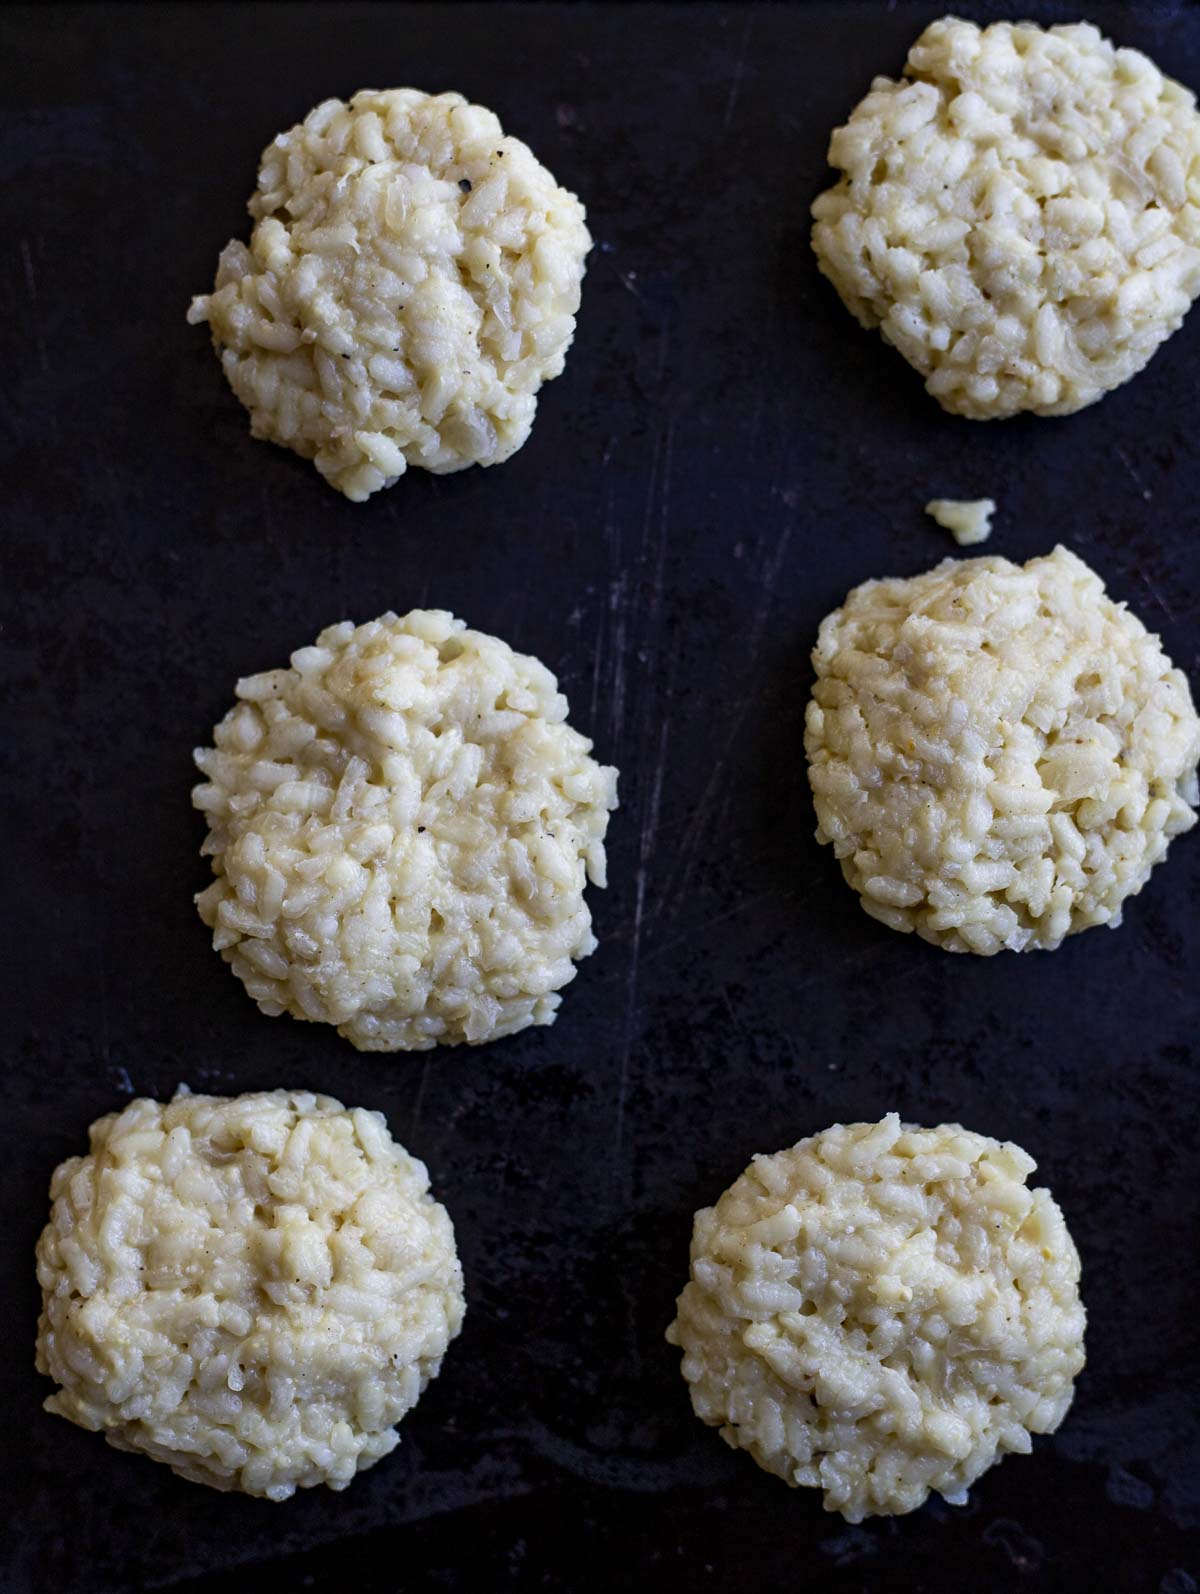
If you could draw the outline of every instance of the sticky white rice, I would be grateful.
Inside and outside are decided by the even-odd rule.
[[[1001,558],[949,559],[918,577],[866,582],[822,623],[813,657],[817,676],[806,718],[805,741],[820,841],[831,845],[866,912],[895,929],[914,932],[947,950],[984,954],[1057,947],[1067,935],[1098,925],[1118,926],[1126,898],[1139,892],[1175,837],[1195,824],[1200,725],[1185,679],[1136,617],[1106,596],[1100,577],[1062,547],[1021,567]]]
[[[882,77],[831,140],[829,160],[843,175],[813,206],[813,243],[820,267],[860,323],[879,330],[926,379],[926,387],[945,409],[981,420],[1027,410],[1048,416],[1079,410],[1135,375],[1180,323],[1200,288],[1200,120],[1193,95],[1133,49],[1117,49],[1092,26],[990,25],[946,18],[929,26],[913,46],[900,81]]]
[[[561,373],[573,335],[589,238],[583,207],[490,112],[452,93],[436,95],[401,89],[325,101],[265,149],[249,214],[255,219],[249,246],[233,240],[221,254],[214,291],[193,300],[188,320],[209,323],[227,380],[250,414],[252,433],[309,457],[330,484],[357,502],[394,483],[410,464],[440,473],[507,460],[528,438],[541,384]]]
[[[53,1174],[51,1216],[36,1249],[42,1300],[36,1367],[60,1386],[45,1408],[127,1449],[147,1454],[192,1481],[278,1500],[321,1483],[340,1490],[400,1442],[394,1426],[415,1405],[461,1325],[464,1310],[462,1276],[449,1216],[430,1194],[426,1169],[392,1140],[382,1116],[307,1093],[280,1091],[225,1098],[179,1094],[169,1105],[142,1098],[91,1126],[89,1153],[65,1161]]]
[[[971,1484],[1005,1453],[1028,1453],[1032,1434],[1054,1432],[1071,1404],[1074,1379],[1084,1364],[1079,1260],[1060,1211],[1047,1190],[1026,1188],[1035,1164],[1023,1151],[949,1124],[930,1129],[903,1126],[894,1112],[877,1124],[838,1125],[775,1155],[760,1155],[714,1206],[696,1213],[689,1277],[667,1338],[683,1350],[682,1368],[697,1415],[787,1483],[823,1489],[825,1507],[853,1521],[916,1509],[932,1490],[960,1504]]]
[[[280,668],[238,682],[237,703],[214,730],[215,746],[194,753],[205,780],[192,799],[206,815],[215,880],[196,900],[217,948],[264,1013],[334,1024],[357,1048],[374,1051],[423,1050],[439,1044],[480,1043],[553,1020],[576,963],[596,948],[584,886],[606,884],[604,837],[616,797],[617,771],[590,758],[591,743],[566,723],[567,703],[545,666],[442,611],[417,611],[360,625],[334,624]]]

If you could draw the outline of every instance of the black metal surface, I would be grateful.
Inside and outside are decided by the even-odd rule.
[[[1198,837],[1181,840],[1117,932],[1091,931],[1051,955],[952,958],[868,921],[813,837],[800,734],[816,623],[860,579],[922,569],[954,549],[920,508],[930,495],[997,497],[995,551],[1024,559],[1065,539],[1142,615],[1197,684],[1199,316],[1126,388],[1074,418],[979,425],[943,416],[899,357],[853,325],[813,266],[805,225],[830,130],[940,6],[826,3],[774,8],[396,6],[8,9],[0,22],[3,414],[5,785],[9,814],[2,1160],[7,1590],[743,1588],[824,1590],[1109,1589],[1195,1594],[1200,1420],[1195,1399]],[[559,1023],[489,1047],[408,1059],[361,1056],[322,1027],[262,1018],[209,946],[190,899],[207,879],[189,761],[244,673],[278,664],[327,622],[427,604],[449,607],[557,670],[578,724],[623,771],[607,892],[591,898],[601,945],[566,995]],[[306,1085],[379,1109],[429,1169],[456,1223],[470,1294],[465,1330],[390,1457],[339,1496],[319,1489],[280,1506],[204,1491],[39,1411],[32,1256],[54,1163],[82,1147],[88,1122],[136,1093],[169,1094],[179,1081],[218,1091]],[[921,1122],[951,1118],[1028,1147],[1066,1211],[1085,1263],[1089,1364],[1061,1433],[987,1475],[967,1506],[851,1528],[729,1451],[694,1419],[664,1329],[685,1273],[690,1220],[761,1149],[893,1108]],[[438,479],[416,472],[363,507],[346,504],[295,457],[255,442],[186,306],[245,217],[260,147],[324,96],[411,82],[486,102],[587,204],[595,241],[575,347],[524,450],[503,468]],[[1185,81],[1200,85],[1200,10],[1178,5],[1091,7],[1093,18]],[[1070,8],[1020,5],[1047,21]]]

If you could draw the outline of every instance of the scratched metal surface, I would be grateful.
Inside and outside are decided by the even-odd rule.
[[[852,325],[812,266],[804,214],[825,179],[825,138],[879,70],[894,71],[934,5],[812,4],[788,8],[53,8],[5,11],[0,310],[4,430],[6,795],[23,844],[9,856],[2,1195],[8,1590],[235,1589],[351,1586],[366,1589],[510,1589],[744,1584],[835,1590],[1006,1588],[1195,1591],[1199,1428],[1194,1394],[1198,838],[1180,841],[1117,933],[1089,932],[1053,955],[955,961],[867,920],[816,843],[800,750],[809,650],[819,618],[858,580],[923,568],[952,549],[920,507],[931,494],[998,497],[995,551],[1024,558],[1063,538],[1100,569],[1197,679],[1199,315],[1131,386],[1075,418],[978,426],[943,416],[896,355]],[[324,1029],[261,1018],[209,947],[189,899],[205,881],[188,755],[227,705],[235,676],[280,663],[331,619],[442,605],[546,660],[561,676],[576,722],[623,771],[607,893],[592,895],[601,946],[567,994],[559,1023],[482,1050],[395,1061],[361,1056]],[[457,1224],[471,1301],[464,1332],[391,1457],[340,1496],[319,1490],[279,1507],[201,1490],[39,1412],[32,1255],[51,1167],[81,1146],[88,1121],[136,1092],[167,1094],[180,1082],[221,1091],[307,1085],[381,1110],[431,1173]],[[749,1159],[839,1119],[873,1118],[894,1107],[915,1120],[955,1119],[1030,1147],[1067,1212],[1086,1264],[1090,1363],[1062,1433],[988,1475],[966,1506],[851,1529],[729,1451],[694,1420],[664,1330],[684,1275],[690,1219]],[[501,469],[436,479],[418,472],[362,508],[344,503],[295,458],[254,442],[185,306],[243,220],[260,146],[324,96],[407,81],[485,101],[586,199],[596,240],[575,347],[524,451]],[[1091,14],[1186,81],[1200,84],[1200,12],[1181,5],[1103,6]]]

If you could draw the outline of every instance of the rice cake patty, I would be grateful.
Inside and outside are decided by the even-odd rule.
[[[1193,95],[1132,49],[1117,49],[1089,24],[1052,27],[998,23],[986,28],[948,17],[931,25],[913,46],[900,82],[881,77],[830,142],[829,160],[844,176],[813,205],[813,244],[822,271],[863,326],[876,327],[926,379],[927,390],[948,410],[980,420],[1027,411],[1048,415],[1076,412],[1134,376],[1176,329],[1200,289],[1200,120]]]
[[[1036,1163],[1020,1149],[947,1124],[931,1130],[902,1125],[894,1112],[877,1124],[838,1125],[773,1155],[759,1155],[716,1204],[695,1214],[690,1274],[667,1338],[684,1350],[682,1368],[697,1415],[787,1483],[822,1488],[825,1506],[855,1524],[868,1515],[911,1512],[934,1490],[959,1505],[973,1482],[1006,1452],[1028,1453],[1031,1433],[1053,1433],[1072,1403],[1072,1381],[1084,1365],[1085,1314],[1078,1293],[1080,1263],[1060,1211],[1047,1190],[1025,1188]]]
[[[208,780],[192,793],[211,829],[204,847],[217,877],[196,901],[219,949],[264,1013],[331,1023],[360,1050],[391,1051],[486,1041],[554,1020],[562,988],[597,945],[584,895],[586,880],[605,885],[604,837],[616,797],[617,772],[589,758],[592,743],[566,724],[567,703],[546,667],[441,611],[415,611],[359,625],[344,621],[292,656],[291,665],[238,682],[238,703],[215,729],[215,748],[196,750],[196,763]]]
[[[222,1098],[180,1092],[170,1104],[140,1098],[91,1125],[89,1153],[60,1164],[51,1179],[52,1214],[37,1247],[37,1272],[43,1294],[36,1367],[61,1385],[45,1409],[106,1437],[115,1447],[145,1453],[192,1481],[278,1500],[321,1483],[339,1491],[398,1444],[395,1425],[414,1406],[461,1327],[464,1310],[462,1276],[450,1218],[429,1192],[426,1168],[392,1140],[382,1116],[308,1093],[282,1091]]]
[[[252,433],[309,457],[331,484],[355,502],[396,481],[410,464],[440,473],[507,460],[529,437],[541,384],[561,373],[573,334],[589,240],[583,207],[490,112],[450,92],[433,96],[405,88],[326,101],[263,151],[256,193],[247,205],[254,222],[249,247],[232,240],[220,256],[215,290],[193,300],[188,321],[209,323],[228,382],[250,413]]]
[[[1136,617],[1107,597],[1099,576],[1061,546],[1021,567],[999,557],[946,561],[917,577],[866,582],[822,623],[813,657],[817,677],[807,711],[805,741],[820,841],[830,843],[867,912],[896,930],[913,931],[948,950],[980,953],[1057,947],[1065,936],[1098,924],[1119,925],[1123,901],[1140,890],[1173,838],[1195,824],[1200,726],[1185,679]]]

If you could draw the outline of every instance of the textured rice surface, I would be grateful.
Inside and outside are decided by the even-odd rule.
[[[933,1129],[904,1127],[894,1113],[878,1124],[837,1125],[778,1154],[758,1156],[717,1203],[695,1214],[690,1276],[667,1339],[684,1349],[682,1368],[697,1415],[788,1483],[823,1488],[826,1506],[855,1523],[868,1515],[913,1511],[933,1490],[960,1504],[969,1486],[1005,1452],[1029,1452],[1031,1434],[1056,1430],[1072,1401],[1072,1381],[1083,1366],[1084,1311],[1078,1296],[1079,1261],[1060,1211],[1047,1190],[1025,1188],[1035,1162],[1019,1149],[947,1124]]]
[[[1021,567],[997,557],[946,561],[919,577],[866,582],[822,623],[813,657],[817,676],[807,713],[805,738],[820,841],[832,844],[845,875],[871,916],[952,950],[982,953],[1057,947],[1066,935],[1094,925],[1119,925],[1124,898],[1139,891],[1175,836],[1195,824],[1200,726],[1185,679],[1136,617],[1106,597],[1101,579],[1062,547]]]
[[[994,500],[986,498],[975,500],[936,499],[926,503],[925,510],[937,523],[950,531],[960,546],[976,545],[986,540],[991,534],[991,520],[997,506]]]
[[[193,1481],[279,1500],[319,1483],[339,1490],[399,1443],[395,1427],[437,1372],[464,1315],[462,1279],[450,1218],[429,1193],[426,1169],[392,1140],[382,1116],[306,1093],[280,1091],[225,1099],[181,1093],[168,1105],[142,1098],[91,1126],[89,1154],[63,1162],[51,1180],[52,1212],[36,1251],[43,1302],[36,1366],[61,1386],[45,1407],[125,1448],[145,1453]]]
[[[509,458],[529,436],[541,383],[561,373],[573,333],[589,238],[580,201],[558,185],[522,142],[504,135],[494,114],[453,94],[429,95],[403,88],[326,101],[265,149],[250,210],[254,223],[249,247],[233,240],[221,254],[214,292],[194,299],[188,320],[210,324],[226,377],[251,416],[252,432],[311,458],[330,483],[355,501],[395,482],[410,464],[441,473]]]
[[[1080,409],[1135,375],[1179,324],[1200,289],[1200,121],[1193,96],[1137,51],[1115,48],[1091,26],[977,25],[948,17],[929,26],[912,48],[900,82],[881,77],[830,142],[829,162],[845,175],[814,203],[813,243],[821,269],[864,327],[877,327],[925,378],[927,388],[945,408],[980,420],[1017,413],[1064,414]]]
[[[355,626],[348,622],[330,627],[282,668],[238,682],[238,703],[215,729],[215,747],[195,752],[207,782],[192,793],[211,827],[205,846],[217,878],[196,900],[215,944],[265,1013],[329,1022],[362,1050],[393,1051],[488,1040],[555,1019],[560,991],[596,944],[584,895],[586,880],[605,884],[604,835],[616,798],[617,772],[589,758],[591,743],[566,724],[567,704],[546,667],[441,611],[416,611]]]

